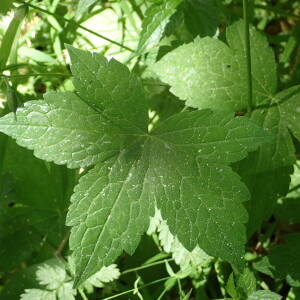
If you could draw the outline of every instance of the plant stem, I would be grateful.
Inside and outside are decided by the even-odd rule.
[[[84,292],[80,287],[78,290],[81,296],[84,300],[88,300],[88,299]]]
[[[248,1],[250,0],[243,0],[243,7],[244,23],[245,37],[244,35],[245,41],[246,58],[247,68],[247,77],[248,89],[247,93],[248,99],[248,112],[249,114],[252,110],[253,102],[252,104],[253,98],[253,94],[252,73],[251,58],[250,37],[249,22],[248,5]]]
[[[132,52],[136,52],[134,50],[122,44],[117,42],[98,33],[83,26],[77,22],[58,15],[54,13],[47,10],[41,8],[32,4],[22,1],[18,1],[16,2],[21,3],[27,5],[27,6],[40,11],[46,14],[51,15],[58,19],[62,20],[66,22],[71,22],[75,23],[78,27],[79,28],[94,35],[99,37],[113,44],[117,45],[122,48]]]
[[[126,270],[122,272],[122,275],[132,272],[140,270],[151,267],[157,265],[162,264],[168,261],[172,261],[175,259],[171,258],[168,258],[170,259],[165,259],[161,261],[154,262],[149,264],[142,265],[142,266]]]
[[[147,287],[163,281],[165,281],[171,277],[169,276],[167,277],[165,277],[154,281],[143,285],[139,287],[139,291],[140,290]],[[133,292],[137,289],[135,288],[128,290],[124,292],[102,299],[104,300],[108,300],[116,298]]]

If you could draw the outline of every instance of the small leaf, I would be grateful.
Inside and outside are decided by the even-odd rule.
[[[38,289],[25,289],[25,294],[24,292],[21,296],[21,300],[56,300],[56,295],[55,291],[49,291]]]

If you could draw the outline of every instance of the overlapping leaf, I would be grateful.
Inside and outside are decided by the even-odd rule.
[[[300,104],[299,106],[300,92],[298,85],[277,94],[277,82],[276,67],[272,51],[268,46],[266,39],[263,35],[252,28],[250,33],[251,43],[253,87],[253,104],[265,106],[252,112],[250,118],[274,134],[276,138],[272,144],[264,144],[257,152],[253,153],[244,161],[238,164],[237,169],[251,193],[251,201],[247,203],[247,208],[250,215],[248,226],[248,234],[251,235],[260,225],[263,220],[271,216],[277,198],[286,194],[290,181],[289,177],[292,172],[292,165],[295,161],[295,150],[290,132],[299,140]],[[181,99],[186,101],[187,105],[199,108],[207,107],[217,110],[229,110],[234,111],[245,110],[247,106],[246,101],[247,97],[246,63],[243,36],[243,25],[240,21],[226,28],[227,45],[220,40],[209,38],[197,39],[192,43],[182,46],[171,52],[161,59],[153,68],[162,80],[171,85],[171,91]]]
[[[115,60],[108,62],[101,56],[74,49],[70,49],[77,93],[50,93],[45,96],[45,101],[32,101],[17,112],[17,123],[11,113],[0,120],[0,130],[16,138],[19,144],[35,150],[37,156],[73,167],[96,165],[81,180],[74,193],[67,220],[69,225],[73,226],[70,241],[76,262],[77,279],[76,283],[80,284],[103,265],[112,263],[124,250],[133,253],[139,241],[141,234],[146,231],[149,224],[149,216],[154,215],[154,205],[158,206],[171,231],[187,249],[192,250],[198,243],[208,254],[220,257],[234,264],[238,267],[242,266],[243,247],[246,239],[244,225],[247,219],[247,215],[242,203],[249,198],[248,191],[237,175],[227,165],[242,159],[261,144],[270,140],[270,134],[244,117],[234,117],[234,113],[214,113],[208,110],[180,113],[159,124],[152,132],[148,133],[147,102],[140,84],[133,74]]]
[[[244,110],[247,106],[247,71],[245,55],[244,30],[242,22],[240,21],[228,27],[226,32],[227,44],[217,39],[208,37],[202,38],[197,38],[192,42],[179,47],[166,55],[152,67],[162,81],[169,84],[173,93],[181,99],[186,101],[186,105],[198,108],[207,108],[227,110]],[[252,28],[250,33],[253,79],[253,89],[254,103],[258,105],[268,100],[273,93],[276,92],[277,85],[275,60],[272,51],[268,46],[266,39],[263,35]]]
[[[159,4],[154,4],[146,10],[146,15],[144,20],[143,20],[141,36],[138,46],[137,53],[140,54],[148,49],[158,45],[169,19],[174,13],[176,8],[183,0],[164,0]]]
[[[294,233],[286,236],[285,239],[284,244],[275,247],[270,250],[269,254],[256,264],[255,267],[257,270],[267,274],[275,278],[287,279],[290,285],[298,287],[300,286],[300,261],[299,257],[300,245],[300,233]]]

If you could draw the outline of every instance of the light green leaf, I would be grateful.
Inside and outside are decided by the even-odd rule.
[[[246,299],[249,300],[279,300],[283,298],[278,294],[274,293],[270,291],[262,290],[260,290],[255,292]]]
[[[82,16],[91,6],[97,2],[97,0],[80,0],[78,4],[76,12],[76,16],[77,18]]]
[[[175,12],[176,7],[183,1],[181,0],[164,0],[158,4],[154,4],[147,9],[142,25],[141,37],[138,46],[137,50],[137,54],[140,54],[152,48],[157,46],[161,38],[165,28],[170,18]]]
[[[22,5],[15,9],[14,16],[7,29],[1,41],[0,54],[0,70],[4,69],[10,56],[13,45],[17,38],[21,27],[22,22],[26,16],[28,9],[27,5]],[[3,0],[1,0],[1,4],[0,13],[2,8],[2,13],[6,13],[6,11],[9,7],[12,1],[8,0],[4,0],[4,6],[2,6]]]
[[[58,263],[54,265],[46,264],[44,264],[38,267],[36,274],[37,279],[41,286],[42,285],[46,287],[44,288],[51,290],[55,290],[59,288],[64,282],[67,278],[67,274],[65,270],[64,266]]]
[[[105,284],[113,281],[119,278],[121,274],[119,269],[118,269],[116,264],[112,264],[107,267],[102,267],[101,270],[96,273],[89,278],[85,283],[86,284],[87,283],[92,285],[95,287],[102,288]]]
[[[19,49],[19,53],[20,55],[33,60],[34,61],[41,63],[57,64],[58,62],[53,58],[49,55],[44,52],[37,50],[36,49],[23,46]]]
[[[228,45],[218,39],[207,37],[201,39],[197,38],[191,43],[179,47],[166,55],[152,67],[153,71],[157,73],[161,80],[171,86],[171,92],[181,99],[186,101],[186,105],[197,108],[209,108],[227,110],[244,110],[247,106],[247,73],[243,34],[244,27],[241,20],[227,28],[226,36]],[[251,40],[252,67],[253,81],[253,100],[256,105],[269,102],[272,95],[276,91],[277,83],[276,67],[273,52],[268,46],[267,40],[262,34],[251,28],[250,36]]]
[[[55,291],[49,291],[38,289],[26,289],[24,294],[21,295],[21,300],[56,300],[56,295]]]
[[[211,262],[213,258],[205,253],[202,249],[197,246],[191,251],[189,251],[179,242],[178,238],[171,233],[168,226],[166,222],[162,219],[160,210],[156,209],[154,216],[150,218],[150,224],[148,229],[147,234],[150,235],[157,231],[158,233],[158,238],[163,249],[167,253],[171,253],[175,263],[179,265],[182,270],[189,268],[190,266],[197,267],[200,272],[202,267],[202,266],[207,264]]]
[[[57,292],[57,296],[58,300],[73,300],[77,299],[75,297],[77,293],[77,289],[76,291],[73,287],[73,281],[68,281],[70,282],[65,282],[58,288]]]
[[[18,144],[29,149],[33,149],[36,157],[49,161],[53,161],[58,164],[67,164],[69,168],[75,168],[87,166],[94,164],[118,152],[123,139],[119,134],[119,130],[113,127],[98,113],[88,106],[75,94],[70,92],[60,93],[55,93],[51,92],[44,95],[45,100],[31,101],[25,103],[24,107],[17,110],[17,122],[12,118],[12,114],[8,114],[0,120],[0,130],[16,139]]]

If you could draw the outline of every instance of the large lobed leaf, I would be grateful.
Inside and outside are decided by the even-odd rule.
[[[73,167],[96,165],[81,180],[75,190],[67,219],[68,225],[72,226],[70,245],[76,261],[77,285],[83,282],[102,266],[112,263],[124,250],[133,253],[139,241],[141,234],[146,231],[149,224],[149,217],[154,214],[155,204],[159,208],[171,231],[187,249],[192,249],[198,245],[211,255],[221,257],[241,269],[243,264],[244,244],[246,240],[244,224],[247,220],[247,214],[243,204],[249,197],[246,187],[228,165],[246,157],[247,153],[254,150],[263,143],[271,140],[271,135],[245,117],[234,117],[234,113],[221,113],[208,110],[180,113],[162,122],[151,132],[147,131],[148,119],[146,115],[148,105],[139,82],[126,68],[115,61],[107,62],[102,56],[69,48],[73,62],[74,82],[78,93],[50,93],[45,96],[45,101],[33,101],[17,111],[17,121],[11,113],[0,120],[0,130],[14,137],[19,144],[35,150],[37,156]],[[122,91],[126,85],[130,87],[127,91]]]

